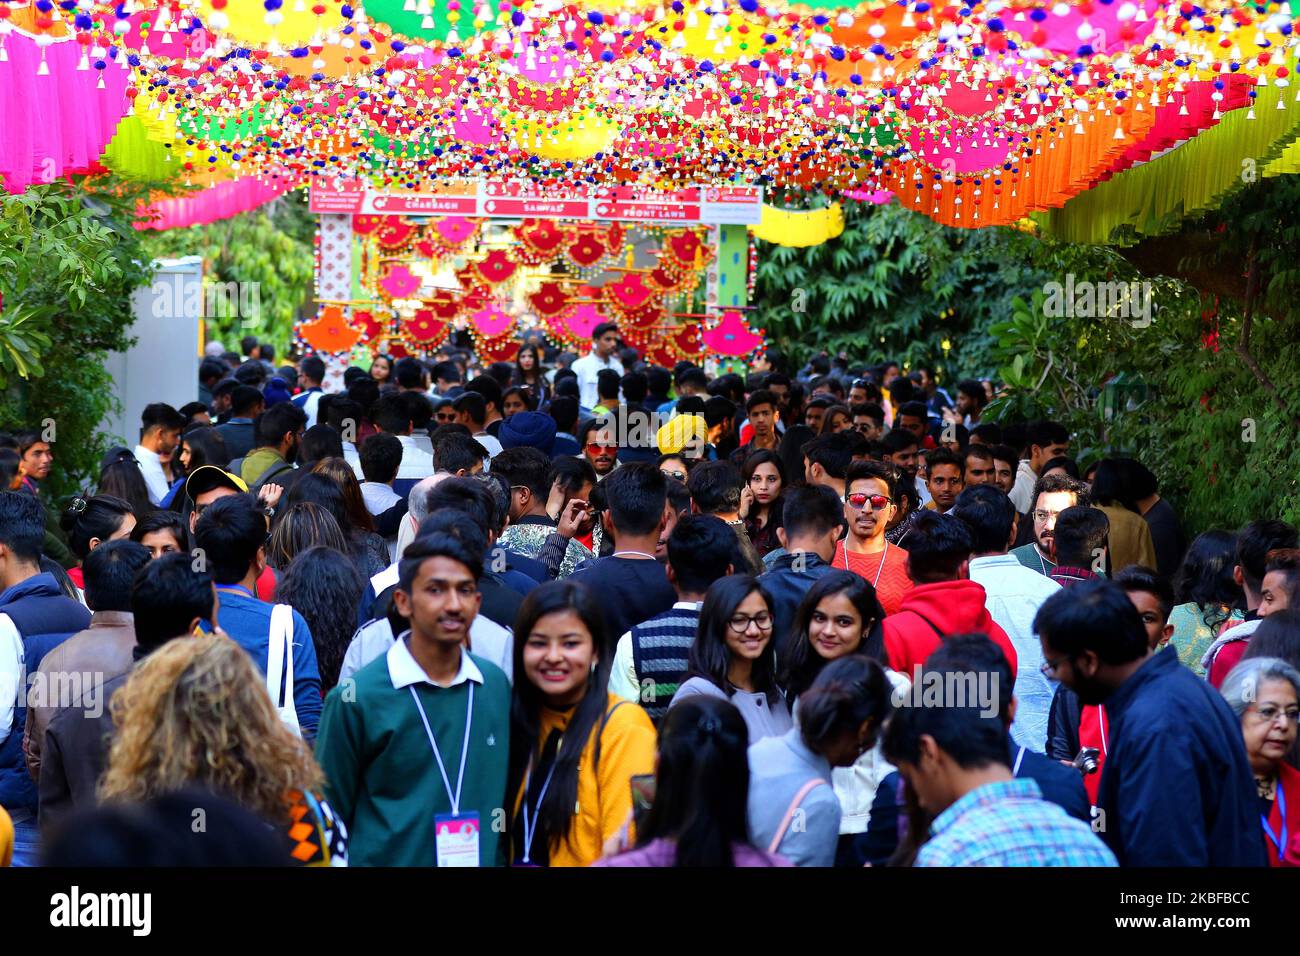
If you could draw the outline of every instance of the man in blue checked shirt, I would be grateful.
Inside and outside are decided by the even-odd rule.
[[[1005,726],[998,714],[988,715],[977,700],[945,700],[941,706],[903,706],[895,711],[882,741],[886,758],[896,766],[912,788],[922,809],[932,817],[929,840],[920,847],[914,865],[932,867],[977,866],[1117,866],[1116,858],[1088,825],[1069,816],[1059,805],[1045,801],[1036,781],[1014,778]],[[978,682],[945,679],[944,687],[961,688]],[[947,677],[950,672],[942,668],[937,671]]]

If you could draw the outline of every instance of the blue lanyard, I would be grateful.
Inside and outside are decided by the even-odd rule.
[[[1287,819],[1286,802],[1284,791],[1279,780],[1276,791],[1276,802],[1280,812],[1281,820],[1280,836],[1273,832],[1269,823],[1267,816],[1261,813],[1261,822],[1266,835],[1276,848],[1279,861],[1281,861],[1288,843]]]

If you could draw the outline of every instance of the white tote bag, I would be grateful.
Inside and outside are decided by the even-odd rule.
[[[292,609],[290,605],[278,604],[273,607],[271,617],[267,661],[267,688],[285,726],[301,739],[302,735],[294,700],[293,631]]]

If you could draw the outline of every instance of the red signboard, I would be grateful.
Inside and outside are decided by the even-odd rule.
[[[586,219],[590,217],[590,204],[586,198],[577,199],[513,198],[489,199],[483,201],[483,213],[490,216],[515,216],[533,218],[551,218]]]
[[[699,221],[701,208],[698,202],[694,203],[607,202],[595,202],[594,207],[596,217],[601,219],[655,222],[679,222],[694,223]]]
[[[318,214],[355,214],[360,212],[366,195],[365,185],[357,183],[340,188],[312,185],[309,196],[309,211]]]
[[[479,212],[477,195],[432,194],[401,195],[371,194],[366,197],[362,211],[367,213],[395,215],[448,215],[477,216]]]

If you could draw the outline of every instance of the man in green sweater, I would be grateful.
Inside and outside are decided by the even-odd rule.
[[[500,668],[464,649],[481,600],[478,587],[484,556],[470,543],[447,533],[420,536],[406,551],[393,604],[410,625],[388,652],[333,689],[326,699],[316,742],[316,756],[326,776],[326,796],[349,830],[349,860],[352,865],[423,866],[497,866],[499,835],[505,831],[505,797],[509,744],[510,685]]]

